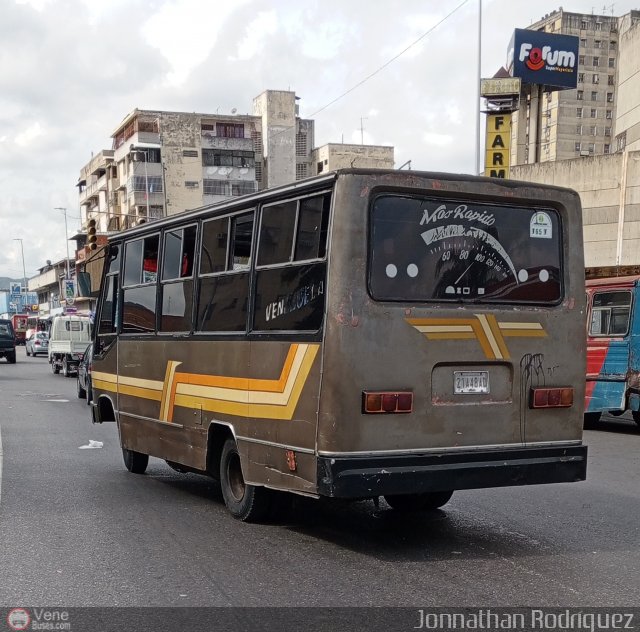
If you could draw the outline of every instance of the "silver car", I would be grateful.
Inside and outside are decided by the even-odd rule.
[[[25,342],[26,352],[27,356],[35,356],[39,354],[48,355],[48,350],[49,338],[47,332],[36,332]]]

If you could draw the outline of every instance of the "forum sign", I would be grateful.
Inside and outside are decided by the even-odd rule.
[[[516,29],[510,43],[507,57],[508,71],[514,77],[519,77],[523,83],[544,85],[556,89],[572,89],[577,87],[579,38],[575,36],[562,35],[524,29]]]

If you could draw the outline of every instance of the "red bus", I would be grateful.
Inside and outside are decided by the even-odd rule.
[[[11,320],[15,334],[16,344],[24,345],[26,340],[26,334],[28,326],[28,315],[24,314],[15,314],[11,316]]]

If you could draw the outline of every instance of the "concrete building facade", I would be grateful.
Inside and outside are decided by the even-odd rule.
[[[316,175],[324,172],[347,168],[373,168],[394,169],[394,148],[390,146],[382,146],[329,143],[313,150],[312,155],[313,174]]]
[[[587,268],[603,267],[634,266],[640,265],[640,151],[625,151],[607,156],[600,156],[511,167],[511,177],[515,179],[570,187],[579,193],[583,209],[583,230],[585,246],[585,264]]]
[[[63,313],[67,303],[65,296],[65,283],[67,268],[67,260],[63,259],[55,262],[47,261],[46,265],[40,268],[37,275],[28,280],[28,290],[37,294],[38,300],[38,310],[37,314],[41,317],[54,316]],[[70,261],[70,270],[73,270],[73,263]]]
[[[615,127],[615,151],[635,151],[640,150],[640,21],[639,17],[640,11],[634,11],[622,18],[619,39],[620,53],[618,67],[618,84]]]

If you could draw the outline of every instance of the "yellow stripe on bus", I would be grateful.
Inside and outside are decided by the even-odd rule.
[[[268,403],[268,393],[250,389],[244,396],[251,401],[234,401],[229,399],[229,394],[220,389],[199,390],[197,394],[182,393],[180,388],[175,397],[175,406],[180,406],[188,408],[199,408],[203,410],[237,416],[288,420],[292,418],[302,390],[305,384],[318,351],[320,345],[299,345],[305,347],[302,359],[297,370],[294,365],[292,372],[293,376],[289,395],[279,403]]]
[[[176,368],[182,363],[175,361],[168,361],[164,382],[97,372],[92,375],[95,388],[112,392],[161,402],[159,419],[172,422],[175,405],[238,416],[291,420],[301,393],[319,349],[319,344],[292,344],[286,357],[279,377],[273,380],[220,376],[177,372]]]
[[[430,340],[449,340],[476,339],[487,359],[509,360],[511,356],[505,340],[506,337],[545,337],[547,334],[541,323],[533,322],[524,323],[512,322],[499,322],[493,314],[474,314],[474,318],[407,318],[405,321]]]

